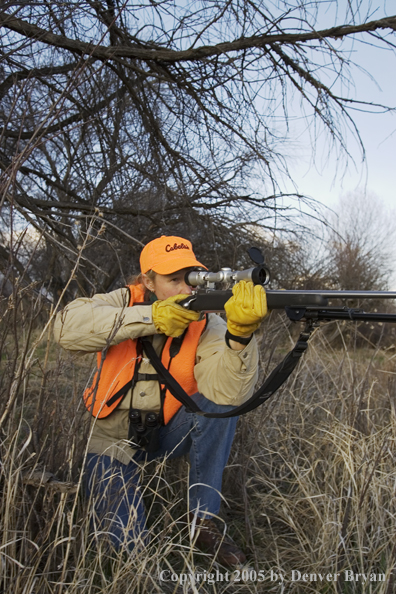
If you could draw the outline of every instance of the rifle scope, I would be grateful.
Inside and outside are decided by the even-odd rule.
[[[239,280],[251,281],[255,284],[265,285],[269,282],[270,274],[267,268],[263,264],[252,268],[239,271],[234,271],[229,268],[223,268],[217,272],[212,272],[204,270],[196,269],[186,273],[185,277],[185,281],[187,285],[195,287],[205,285],[209,285],[213,283],[235,283],[241,281]]]

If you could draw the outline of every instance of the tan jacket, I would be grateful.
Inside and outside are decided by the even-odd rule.
[[[54,330],[55,340],[65,349],[78,352],[97,352],[109,345],[117,344],[128,338],[134,339],[140,336],[152,336],[154,347],[159,354],[166,337],[157,333],[152,320],[151,304],[128,307],[129,294],[127,289],[120,289],[107,294],[99,294],[91,298],[80,298],[71,303],[56,315]],[[217,314],[209,314],[208,324],[200,339],[197,350],[194,372],[198,387],[198,391],[217,404],[239,406],[252,395],[258,374],[258,353],[255,338],[241,351],[235,351],[227,347],[224,337],[227,323]],[[132,393],[127,394],[118,409],[105,419],[96,419],[93,424],[89,446],[89,452],[113,456],[125,464],[132,458],[134,451],[126,441],[128,434],[128,411],[131,406],[142,410],[159,412],[160,408],[159,385],[157,381],[138,382]],[[148,359],[144,359],[139,369],[140,373],[156,373]]]

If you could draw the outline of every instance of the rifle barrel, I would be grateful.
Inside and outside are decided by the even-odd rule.
[[[350,310],[346,309],[346,311],[328,310],[324,310],[316,312],[312,312],[312,317],[308,311],[308,315],[311,319],[326,320],[324,321],[338,320],[374,322],[385,322],[396,323],[396,314],[381,313],[377,313],[358,311],[351,309]]]
[[[319,295],[328,299],[396,299],[396,291],[376,291],[344,290],[292,290],[288,291],[278,290],[268,290],[265,292],[275,295],[279,295],[283,294],[307,296]]]
[[[396,292],[368,291],[346,291],[324,290],[292,290],[288,291],[278,290],[267,290],[267,301],[269,309],[283,309],[284,307],[307,306],[327,306],[329,300],[361,300],[396,299]]]

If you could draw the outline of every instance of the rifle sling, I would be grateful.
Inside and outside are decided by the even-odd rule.
[[[158,375],[174,397],[184,405],[188,412],[199,414],[209,418],[224,418],[237,416],[244,414],[253,410],[262,404],[267,400],[278,390],[291,374],[308,347],[308,341],[314,328],[308,328],[301,333],[294,348],[289,352],[283,360],[271,373],[260,388],[244,403],[231,411],[223,413],[208,413],[201,410],[164,366],[152,345],[148,339],[144,337],[140,338],[146,353]]]
[[[143,346],[145,352],[150,360],[151,363],[159,377],[175,398],[183,404],[189,412],[201,413],[202,411],[198,406],[189,396],[182,387],[166,368],[162,363],[160,358],[157,354],[151,342],[145,337],[140,337],[140,340]]]

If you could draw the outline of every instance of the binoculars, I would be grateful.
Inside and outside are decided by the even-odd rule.
[[[132,446],[136,446],[140,449],[144,449],[148,452],[155,452],[160,448],[159,436],[161,425],[161,419],[159,414],[152,412],[148,412],[143,422],[142,418],[141,411],[137,409],[131,409],[129,412],[129,426],[128,439],[131,443]]]

